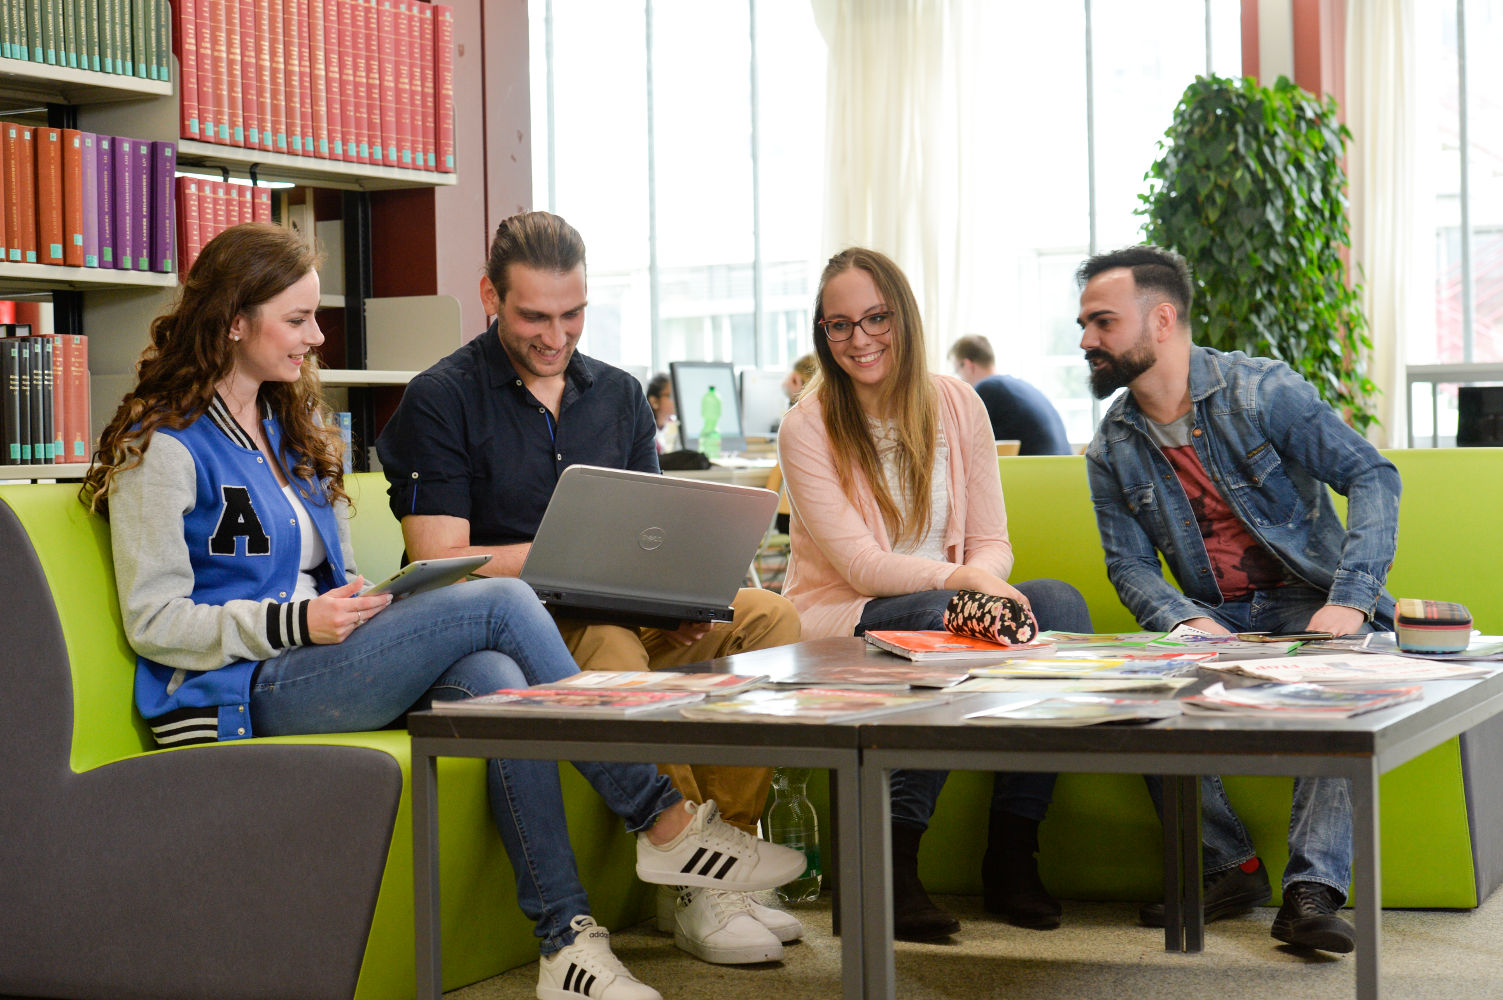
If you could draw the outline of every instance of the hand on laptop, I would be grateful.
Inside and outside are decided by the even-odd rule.
[[[710,633],[711,625],[705,622],[684,622],[675,630],[664,630],[664,634],[670,641],[686,646],[698,641]]]

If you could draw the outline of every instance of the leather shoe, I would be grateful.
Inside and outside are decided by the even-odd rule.
[[[1324,884],[1309,882],[1296,882],[1285,888],[1283,902],[1274,920],[1271,931],[1273,938],[1300,947],[1344,954],[1354,950],[1353,929],[1336,914],[1344,900],[1338,890]]]
[[[1255,857],[1244,864],[1207,876],[1203,884],[1203,902],[1204,922],[1209,923],[1244,912],[1268,902],[1272,896],[1265,866]],[[1165,924],[1165,906],[1162,900],[1143,904],[1139,912],[1140,921],[1146,926],[1162,928]]]

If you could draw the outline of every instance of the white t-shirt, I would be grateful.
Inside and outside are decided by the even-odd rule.
[[[894,542],[894,551],[902,554],[913,555],[939,562],[945,562],[944,542],[951,506],[946,472],[948,465],[948,447],[943,428],[938,427],[929,498],[930,520],[927,533],[922,539]],[[889,493],[902,510],[913,509],[899,476],[896,451],[897,437],[893,424],[872,419],[870,425]]]
[[[318,596],[317,585],[310,572],[326,559],[327,553],[310,517],[293,487],[289,485],[282,487],[282,492],[292,506],[299,530],[300,542],[299,574],[298,581],[292,600],[311,599]]]

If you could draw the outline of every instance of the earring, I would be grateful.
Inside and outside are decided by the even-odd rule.
[[[238,335],[231,334],[229,339],[232,341],[237,342],[241,339]]]

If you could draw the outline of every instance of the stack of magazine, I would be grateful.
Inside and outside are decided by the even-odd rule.
[[[740,675],[724,673],[696,673],[669,671],[619,671],[589,670],[552,683],[523,689],[504,689],[465,700],[437,703],[434,708],[491,713],[519,713],[556,712],[585,717],[617,717],[664,708],[692,705],[712,696],[727,696],[752,689],[766,681],[766,675]]]
[[[1388,684],[1398,682],[1471,679],[1490,675],[1499,668],[1486,662],[1451,662],[1394,655],[1350,653],[1313,655],[1284,659],[1206,664],[1209,669],[1283,683],[1299,682]]]
[[[1079,694],[1061,695],[1015,702],[965,716],[966,722],[980,724],[1047,726],[1082,726],[1103,723],[1142,722],[1175,717],[1181,713],[1180,703],[1173,700],[1136,700],[1105,695]]]
[[[926,693],[906,693],[865,688],[856,690],[828,688],[755,689],[730,698],[708,701],[684,708],[682,713],[685,718],[727,720],[747,719],[811,723],[850,722],[936,704],[938,700]]]
[[[941,630],[870,630],[864,633],[867,642],[879,648],[916,662],[931,663],[970,663],[985,662],[1005,657],[1046,656],[1053,654],[1054,644],[1042,638],[1028,643],[1010,644],[1000,643]]]
[[[1310,683],[1264,684],[1227,688],[1218,682],[1210,685],[1198,694],[1185,697],[1181,702],[1184,712],[1246,716],[1343,718],[1381,709],[1418,699],[1422,696],[1422,687],[1418,684],[1377,688],[1357,688]]]

